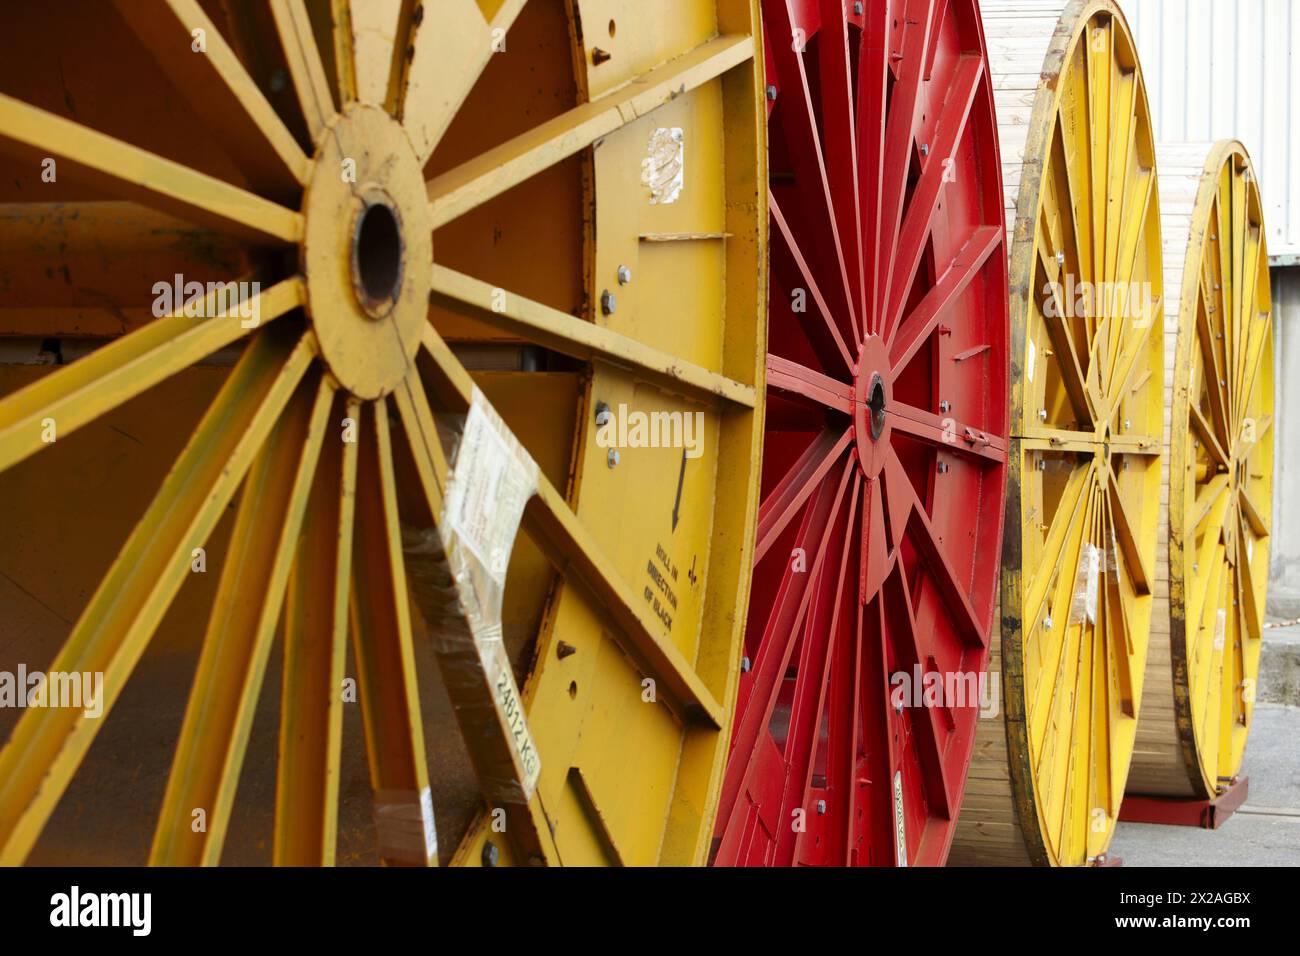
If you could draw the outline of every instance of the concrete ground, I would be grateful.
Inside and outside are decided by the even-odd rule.
[[[1261,663],[1260,688],[1242,771],[1250,778],[1247,802],[1216,831],[1189,828],[1120,822],[1109,853],[1122,858],[1125,866],[1300,866],[1300,625],[1266,628]]]

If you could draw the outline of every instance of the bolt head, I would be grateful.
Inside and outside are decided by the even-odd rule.
[[[923,156],[928,156],[929,150],[929,143],[922,143],[920,147],[920,151]]]
[[[1123,423],[1123,426],[1126,431],[1131,430],[1132,426],[1131,420],[1126,418]]]
[[[620,462],[621,458],[619,451],[616,449],[608,449],[607,460],[608,467],[613,468],[617,466]]]
[[[1053,622],[1052,617],[1049,615],[1045,616],[1043,624],[1044,628],[1049,630],[1052,628]]]
[[[939,408],[941,412],[947,412],[951,410],[951,403],[946,400],[942,400],[939,404]]]
[[[1045,459],[1039,459],[1037,463],[1037,470],[1041,471],[1045,471],[1047,463]]]
[[[617,306],[615,294],[609,290],[603,290],[600,301],[603,314],[608,315],[614,314]]]
[[[942,474],[948,472],[948,466],[947,462],[940,461],[938,464],[938,472]]]
[[[1045,422],[1047,419],[1047,410],[1044,408],[1040,408],[1038,415],[1040,421]]]
[[[499,861],[500,855],[500,850],[495,844],[490,841],[485,843],[481,855],[481,862],[484,867],[495,867]]]
[[[816,806],[817,811],[818,815],[826,813],[827,805],[825,799],[818,799]]]
[[[773,85],[767,85],[765,92],[767,100],[771,102],[775,101],[777,97],[777,88]]]
[[[626,265],[619,265],[617,272],[617,277],[620,285],[626,285],[630,283],[632,276],[631,271]]]
[[[743,656],[741,662],[741,673],[748,673],[750,670],[752,665],[749,656]]]
[[[864,5],[862,0],[855,0],[853,7],[854,15],[862,16],[864,9]]]
[[[595,422],[598,427],[603,427],[610,423],[612,419],[612,413],[608,405],[603,402],[599,402],[596,407]]]
[[[1057,251],[1055,258],[1058,265],[1062,265],[1065,260],[1065,255],[1063,251]]]

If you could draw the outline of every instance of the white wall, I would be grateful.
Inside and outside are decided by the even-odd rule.
[[[1264,203],[1270,258],[1291,262],[1300,256],[1300,123],[1295,122],[1300,103],[1300,0],[1119,0],[1137,41],[1158,141],[1202,141],[1234,137],[1245,143],[1257,170]]]

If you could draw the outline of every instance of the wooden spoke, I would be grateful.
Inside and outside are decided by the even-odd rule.
[[[432,300],[435,304],[466,315],[555,351],[587,361],[603,361],[626,368],[669,390],[714,403],[719,399],[745,407],[753,407],[756,400],[753,387],[732,380],[723,375],[643,344],[629,337],[508,292],[436,264],[432,268]]]
[[[266,666],[280,616],[293,558],[334,397],[333,389],[322,377],[307,377],[249,471],[220,581],[159,818],[150,859],[152,865],[218,865]],[[204,808],[205,827],[195,832],[193,808]]]
[[[778,356],[768,355],[767,384],[769,388],[799,396],[816,405],[852,415],[853,396],[851,387],[789,360]]]
[[[58,672],[103,674],[103,715],[110,711],[190,567],[192,549],[203,544],[306,370],[312,354],[305,340],[294,341],[267,333],[259,336],[233,372],[79,620],[51,668]],[[11,864],[23,861],[103,722],[86,717],[86,710],[49,708],[26,711],[0,755],[0,859]]]
[[[281,696],[273,856],[276,865],[316,866],[331,865],[335,861],[344,675],[353,549],[358,463],[357,441],[344,441],[345,419],[359,430],[365,427],[359,401],[346,400],[334,402],[316,478],[311,490],[288,591],[285,611],[283,684]]]
[[[760,511],[755,561],[760,561],[796,514],[800,511],[811,496],[824,482],[851,442],[851,435],[847,430],[838,432],[826,427],[780,481],[764,501]]]
[[[258,243],[294,243],[302,236],[302,218],[299,213],[249,192],[0,93],[0,150],[37,164],[45,157],[56,158],[60,169],[91,185],[184,219]]]
[[[754,56],[754,42],[750,36],[721,36],[653,70],[633,82],[605,96],[575,108],[435,178],[427,183],[432,227],[436,229],[577,152],[678,96],[719,76]]]
[[[234,52],[204,11],[199,0],[164,0],[155,4],[142,4],[127,0],[114,0],[116,9],[194,112],[202,115],[224,147],[237,162],[255,191],[282,202],[296,202],[301,186],[306,183],[309,160]],[[103,170],[110,160],[105,156],[99,168]]]
[[[439,6],[437,18],[424,16],[417,21],[407,13],[407,8],[421,9],[418,3],[404,0],[402,22],[407,27],[406,40],[397,47],[411,52],[401,63],[396,85],[390,94],[390,107],[402,120],[422,162],[427,160],[493,55],[506,49],[505,37],[526,0],[511,0],[485,5],[475,0],[446,0]]]
[[[365,728],[381,860],[390,865],[437,865],[437,845],[418,693],[415,682],[414,652],[386,402],[372,404],[373,422],[361,432],[358,463],[351,612],[353,645],[358,674],[357,689]]]
[[[325,72],[323,63],[304,0],[271,0],[271,10],[298,98],[312,141],[319,142],[325,128],[336,112],[335,103]]]

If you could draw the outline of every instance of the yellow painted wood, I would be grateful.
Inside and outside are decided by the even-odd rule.
[[[1009,863],[1084,865],[1103,858],[1114,830],[1136,731],[1154,587],[1162,416],[1162,271],[1155,156],[1145,91],[1133,41],[1120,9],[1110,0],[990,0],[982,5],[998,114],[1010,245],[1013,428],[996,653],[1004,713],[979,725],[972,777],[949,859],[956,864]]]
[[[1164,341],[1167,421],[1161,495],[1167,517],[1162,523],[1149,663],[1128,792],[1179,797],[1212,797],[1232,783],[1240,768],[1252,714],[1259,662],[1271,527],[1273,384],[1271,304],[1262,203],[1250,158],[1240,142],[1159,144],[1166,287],[1170,292]]]
[[[429,182],[428,193],[434,229],[498,195],[557,162],[581,150],[676,97],[714,79],[726,71],[753,58],[755,47],[752,35],[717,37],[652,71],[625,87],[566,113]]]
[[[259,242],[296,242],[301,236],[302,218],[297,212],[232,185],[136,147],[72,121],[0,93],[0,150],[31,161],[37,168],[46,157],[55,159],[65,174],[168,213]]]
[[[272,858],[277,865],[301,866],[332,865],[336,859],[344,676],[352,565],[358,462],[358,441],[326,440],[309,499],[285,607],[283,685],[280,699],[279,760],[277,765]],[[343,429],[345,421],[364,429],[360,402],[347,398],[333,402],[334,428]]]
[[[219,863],[259,694],[281,611],[293,558],[334,395],[330,384],[318,376],[308,377],[278,423],[251,468],[241,499],[229,560],[225,564],[158,822],[151,854],[152,865],[213,865]],[[194,809],[203,808],[203,827],[195,829]]]
[[[57,672],[103,674],[103,712],[106,717],[184,578],[189,573],[193,547],[201,547],[309,365],[312,353],[306,341],[272,334],[259,337],[230,378],[81,617],[50,670]],[[42,708],[26,711],[0,755],[0,863],[16,864],[24,859],[103,722],[80,709]]]
[[[336,112],[333,96],[327,80],[321,55],[312,32],[312,26],[303,0],[271,0],[271,10],[312,142],[319,141],[325,128]]]
[[[115,8],[192,109],[205,115],[227,150],[231,150],[253,188],[266,197],[284,198],[294,194],[306,178],[309,159],[235,53],[197,0],[163,0],[155,4],[141,4],[125,0],[114,0]]]

